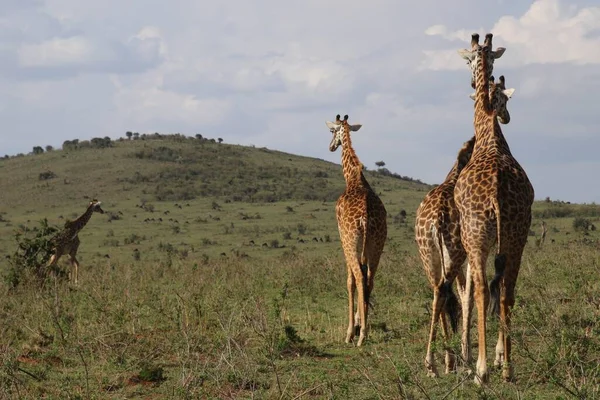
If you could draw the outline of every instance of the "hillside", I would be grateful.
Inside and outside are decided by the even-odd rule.
[[[253,255],[265,254],[265,247],[276,249],[294,246],[312,250],[332,250],[331,244],[337,240],[337,227],[334,214],[334,202],[345,187],[340,165],[313,158],[304,157],[267,149],[224,144],[205,139],[187,138],[181,135],[152,136],[136,140],[111,141],[111,148],[95,141],[96,149],[89,142],[65,143],[65,149],[0,160],[0,211],[3,220],[0,224],[0,254],[9,254],[14,248],[13,231],[22,224],[31,226],[44,217],[52,224],[60,226],[68,219],[74,219],[85,210],[89,197],[102,200],[106,215],[95,215],[81,234],[80,258],[103,257],[131,260],[131,253],[136,249],[151,258],[159,247],[171,245],[183,251],[211,257],[238,251]],[[393,176],[384,169],[384,173],[367,171],[366,176],[385,202],[391,219],[405,209],[408,223],[398,223],[391,236],[408,234],[416,208],[430,186]],[[397,223],[406,220],[399,216]]]

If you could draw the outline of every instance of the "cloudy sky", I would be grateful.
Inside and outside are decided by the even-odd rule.
[[[600,104],[596,97],[600,89],[600,6],[596,0],[488,0],[483,8],[481,0],[417,0],[301,0],[232,0],[226,1],[190,0],[1,0],[0,9],[0,155],[31,151],[33,145],[59,145],[67,139],[101,136],[120,137],[127,131],[200,134],[210,137],[222,137],[227,143],[252,144],[339,162],[340,154],[328,152],[330,136],[324,122],[339,113],[364,126],[354,137],[355,147],[364,164],[373,169],[375,161],[384,160],[391,171],[438,184],[450,169],[459,146],[472,135],[473,106],[468,68],[455,51],[468,46],[471,32],[494,32],[494,47],[507,47],[505,55],[495,63],[495,76],[505,75],[508,86],[517,89],[509,104],[512,120],[503,130],[513,152],[530,176],[538,197],[580,202],[600,202],[597,174],[600,169]]]

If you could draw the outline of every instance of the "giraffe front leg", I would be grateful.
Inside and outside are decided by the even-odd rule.
[[[46,270],[44,273],[45,276],[48,272],[48,271],[52,273],[56,278],[58,274],[56,270],[55,271],[55,266],[56,266],[61,255],[60,253],[56,252],[51,257],[47,265],[46,266]]]
[[[355,334],[354,319],[354,293],[356,286],[354,276],[348,267],[347,285],[348,295],[348,308],[349,312],[348,316],[349,316],[348,328],[346,337],[345,342],[348,343],[352,342]]]

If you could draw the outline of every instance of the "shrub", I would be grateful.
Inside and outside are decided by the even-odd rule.
[[[299,223],[297,226],[298,233],[302,235],[306,234],[307,228],[305,224]]]
[[[574,219],[573,224],[573,229],[576,231],[580,231],[595,230],[595,227],[592,222],[588,219],[582,218],[583,217],[578,217]]]
[[[56,178],[57,176],[54,172],[50,171],[46,171],[41,173],[40,173],[38,177],[39,180],[47,180]]]
[[[44,279],[47,273],[46,265],[50,257],[53,244],[52,237],[58,230],[57,228],[49,225],[47,219],[44,219],[39,222],[39,226],[32,229],[25,228],[21,231],[16,232],[14,237],[17,244],[17,248],[15,252],[7,257],[10,267],[8,273],[5,277],[8,284],[11,288],[15,288],[25,280],[29,274],[39,279]]]

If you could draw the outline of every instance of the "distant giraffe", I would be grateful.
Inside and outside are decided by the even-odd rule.
[[[73,280],[76,285],[78,282],[78,271],[79,263],[76,256],[80,243],[78,234],[88,222],[94,212],[105,213],[100,206],[101,202],[94,199],[89,204],[87,209],[80,217],[73,221],[66,222],[62,231],[61,231],[51,239],[52,247],[52,255],[47,267],[55,266],[63,254],[69,254],[71,263],[73,268]]]
[[[333,153],[341,144],[342,148],[342,162],[343,172],[346,183],[346,189],[337,201],[336,212],[338,228],[347,266],[347,286],[349,298],[349,321],[345,343],[350,343],[354,338],[355,330],[360,329],[360,335],[356,346],[361,346],[367,335],[367,323],[369,299],[373,289],[374,279],[387,236],[386,210],[382,202],[370,186],[363,174],[363,165],[359,160],[352,146],[350,132],[360,130],[361,124],[350,125],[346,114],[342,120],[338,114],[334,123],[327,120],[326,124],[333,135],[329,148]],[[354,314],[354,290],[358,292],[358,308],[356,318]]]
[[[478,57],[477,47],[479,42],[479,34],[473,33],[471,41],[471,50],[464,49],[458,50],[459,55],[464,59],[467,60],[467,64],[471,71],[471,86],[474,90],[475,88],[476,71],[479,60]],[[506,49],[501,46],[494,51],[490,49],[489,53],[486,55],[489,68],[487,72],[489,79],[492,75],[493,71],[494,60],[500,58],[504,53]]]
[[[467,271],[468,282],[465,277],[462,268],[467,256],[461,243],[459,214],[454,199],[454,188],[460,173],[471,157],[476,137],[472,137],[469,141],[465,142],[459,152],[455,163],[444,182],[429,192],[421,203],[417,211],[415,227],[415,236],[423,266],[433,290],[432,315],[425,363],[430,377],[438,376],[432,351],[432,345],[435,340],[438,318],[444,335],[447,341],[449,337],[446,316],[450,318],[452,328],[456,332],[458,309],[455,296],[452,291],[452,283],[458,275],[458,288],[463,309],[472,308],[472,299],[470,275]],[[497,113],[499,122],[505,124],[510,122],[510,116],[507,107],[508,99],[514,94],[514,89],[506,89],[504,77],[500,77],[500,83],[489,91],[490,100]],[[470,313],[463,313],[462,346],[462,355],[465,362],[470,362],[470,342],[469,337]],[[455,369],[455,357],[450,351],[446,350],[445,362],[447,374]]]
[[[539,243],[539,247],[542,247],[545,241],[545,240],[547,233],[547,226],[544,220],[541,223],[541,235]]]
[[[515,300],[514,291],[519,269],[531,222],[531,208],[534,197],[534,190],[524,170],[512,155],[497,120],[497,114],[491,107],[489,93],[491,60],[492,34],[487,34],[483,47],[479,46],[477,36],[473,34],[472,45],[475,49],[477,59],[476,78],[476,94],[474,120],[476,142],[471,159],[464,168],[457,181],[454,194],[460,217],[462,243],[467,253],[474,286],[474,296],[478,312],[478,344],[479,350],[475,380],[479,383],[485,382],[489,379],[486,358],[486,317],[491,293],[494,312],[499,308],[501,321],[497,346],[495,364],[503,367],[503,379],[511,380],[513,369],[511,357],[510,324],[510,310]],[[498,244],[495,260],[495,275],[488,290],[485,271],[486,261],[494,243]]]

